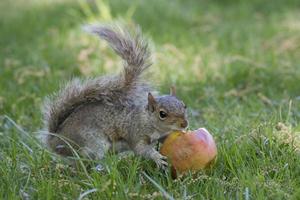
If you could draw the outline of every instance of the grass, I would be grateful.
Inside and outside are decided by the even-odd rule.
[[[79,197],[97,199],[253,199],[300,199],[300,123],[300,44],[300,2],[295,0],[264,2],[259,0],[249,1],[218,0],[160,1],[95,1],[99,4],[92,6],[84,1],[58,0],[18,0],[14,1],[2,0],[0,4],[0,144],[0,199],[75,199]],[[139,24],[155,48],[156,63],[151,70],[151,79],[162,93],[166,93],[170,85],[175,84],[180,97],[188,104],[190,114],[191,128],[205,127],[213,133],[218,146],[219,155],[215,166],[210,170],[187,175],[177,180],[172,180],[169,172],[158,171],[152,162],[132,156],[121,159],[115,155],[109,155],[105,161],[108,173],[101,173],[81,167],[74,171],[42,147],[35,138],[36,133],[41,127],[41,119],[40,106],[45,96],[57,90],[60,84],[75,76],[85,77],[117,72],[120,68],[120,61],[105,44],[94,37],[83,32],[81,28],[83,24],[95,21],[105,21],[122,19],[128,23]]]

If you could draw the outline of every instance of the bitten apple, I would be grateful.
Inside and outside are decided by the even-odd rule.
[[[162,146],[160,150],[161,154],[168,157],[172,165],[178,173],[182,173],[188,171],[188,170],[195,171],[206,168],[208,166],[215,160],[217,153],[217,148],[214,140],[211,134],[204,128],[199,129],[194,131],[180,132],[182,131],[176,131],[172,133],[167,137]]]

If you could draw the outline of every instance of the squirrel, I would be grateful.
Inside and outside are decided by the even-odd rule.
[[[108,76],[108,75],[86,80],[74,79],[70,82],[56,94],[46,98],[43,108],[43,119],[45,128],[47,133],[42,136],[43,142],[53,151],[57,154],[63,156],[72,156],[74,149],[81,155],[87,157],[95,159],[103,159],[107,152],[112,151],[118,153],[125,151],[132,150],[135,154],[154,161],[158,167],[163,167],[167,165],[166,158],[157,151],[154,147],[156,142],[160,139],[167,136],[171,131],[184,129],[188,127],[187,112],[187,107],[181,100],[176,97],[175,90],[171,88],[170,94],[161,96],[153,95],[156,93],[147,82],[143,81],[142,74],[146,70],[152,65],[151,58],[151,53],[149,49],[148,44],[143,37],[139,28],[135,28],[133,32],[117,25],[92,25],[87,27],[90,32],[99,36],[106,41],[116,54],[122,58],[124,62],[123,70],[119,75]]]

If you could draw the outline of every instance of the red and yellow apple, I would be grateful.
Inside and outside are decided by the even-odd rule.
[[[161,154],[167,157],[170,161],[173,168],[179,173],[183,173],[190,170],[195,171],[206,168],[215,160],[217,153],[217,148],[214,140],[211,134],[204,128],[199,129],[194,131],[189,131],[185,132],[179,131],[172,132],[166,139],[163,144],[160,150]]]

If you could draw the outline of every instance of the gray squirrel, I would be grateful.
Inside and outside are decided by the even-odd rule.
[[[46,99],[43,108],[44,123],[47,134],[43,134],[42,138],[44,143],[53,151],[62,156],[73,156],[73,148],[81,155],[91,158],[98,159],[103,159],[105,155],[108,151],[113,151],[119,153],[124,151],[131,150],[136,154],[148,159],[151,159],[160,167],[167,165],[166,158],[157,151],[154,147],[155,142],[164,137],[174,130],[184,130],[188,125],[186,105],[175,96],[175,92],[172,88],[170,95],[156,96],[150,85],[142,80],[142,75],[145,70],[151,66],[151,54],[147,43],[143,38],[140,29],[137,29],[133,32],[116,25],[104,26],[88,26],[90,32],[96,34],[108,42],[110,46],[124,61],[124,69],[120,74],[113,76],[104,76],[83,81],[76,79],[71,81],[57,93],[51,97]]]

